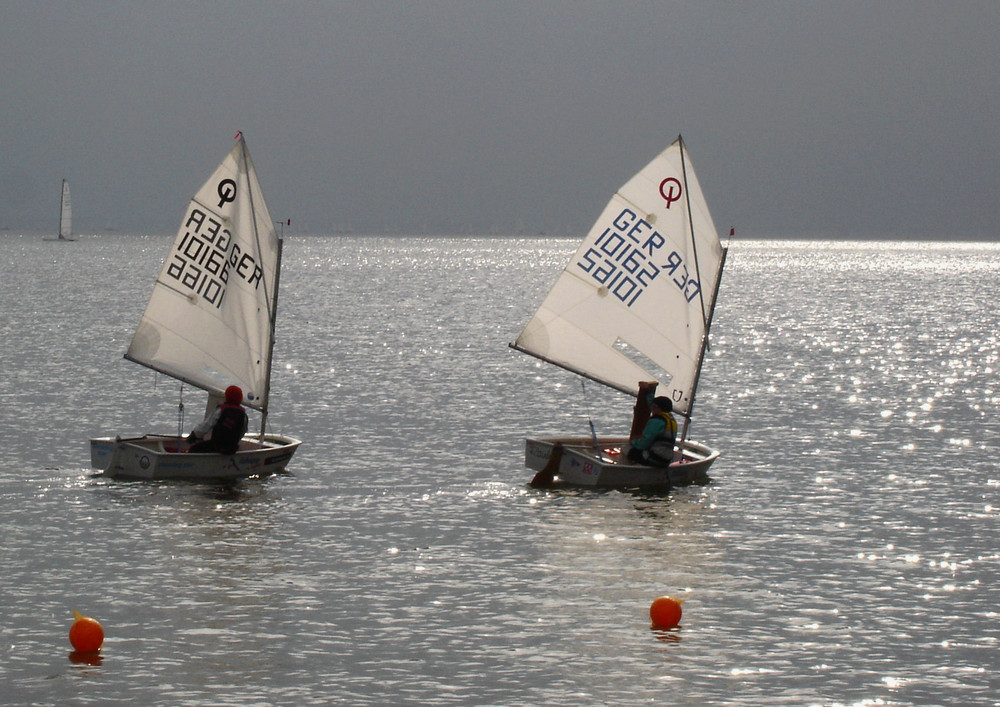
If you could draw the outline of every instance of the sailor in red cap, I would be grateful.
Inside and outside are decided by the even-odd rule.
[[[248,425],[247,413],[242,405],[243,395],[240,387],[232,385],[225,390],[224,401],[204,420],[192,430],[187,439],[190,445],[189,452],[216,452],[224,454],[233,454],[238,450],[239,442],[246,433]]]

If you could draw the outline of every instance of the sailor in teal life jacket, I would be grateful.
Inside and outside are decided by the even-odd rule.
[[[677,424],[671,413],[673,404],[668,397],[663,396],[651,397],[649,401],[651,416],[645,426],[641,437],[629,440],[631,447],[627,455],[630,462],[652,466],[664,467],[669,465],[673,458],[677,432]]]

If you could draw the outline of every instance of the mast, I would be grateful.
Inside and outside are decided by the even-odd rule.
[[[283,238],[277,238],[277,259],[275,271],[275,278],[270,317],[270,339],[266,371],[264,395],[264,404],[262,408],[261,427],[261,436],[263,440],[268,413],[269,397],[275,336],[276,315],[280,278],[280,274],[283,246]]]
[[[709,341],[709,333],[717,299],[728,248],[723,248],[718,270],[716,275],[710,309],[705,311],[704,293],[703,289],[699,287],[699,297],[703,319],[704,328],[691,387],[689,404],[687,412],[684,416],[684,423],[681,434],[681,440],[686,439],[693,413],[696,391]],[[687,180],[686,159],[685,155],[686,151],[682,136],[678,135],[680,150],[682,173],[684,182],[688,221],[696,275],[699,283],[702,281],[690,199],[690,191]]]
[[[723,248],[716,279],[713,294],[712,303],[705,322],[705,327],[699,352],[698,360],[692,384],[689,407],[684,423],[680,440],[686,439],[693,411],[695,399],[695,393],[702,369],[704,357],[708,347],[710,326],[713,318],[723,271],[729,247]]]
[[[686,151],[682,136],[679,133],[678,140],[680,151],[682,174],[684,182],[684,189],[687,215],[696,274],[699,284],[701,281],[701,275],[698,257],[697,243],[695,238],[692,212],[690,198],[690,191],[687,179],[686,161],[685,156]],[[707,332],[708,326],[704,302],[704,295],[703,290],[699,287],[699,298],[703,319],[703,324]],[[695,384],[697,381],[697,373],[695,379]]]
[[[261,426],[260,433],[262,440],[264,435],[268,413],[276,321],[277,302],[279,289],[283,242],[283,238],[277,237],[277,254],[273,290],[269,297],[265,296],[265,301],[269,301],[268,321],[269,337],[264,388],[260,407],[261,415]],[[257,213],[250,176],[250,161],[244,136],[240,130],[239,134],[243,170],[247,173],[248,194],[254,230],[254,235],[257,245],[257,252],[263,252],[260,242],[260,234],[257,222]],[[267,285],[266,279],[263,284],[266,289]],[[274,223],[268,224],[273,229]],[[256,173],[254,169],[254,178]]]

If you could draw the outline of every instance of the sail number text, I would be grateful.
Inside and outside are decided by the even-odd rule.
[[[221,308],[230,274],[234,273],[256,290],[261,284],[263,271],[251,254],[243,252],[238,243],[234,243],[231,232],[216,219],[200,209],[192,208],[182,227],[186,232],[171,255],[166,274],[179,283],[202,297],[217,308]]]
[[[629,209],[623,209],[619,214],[582,256],[576,265],[626,305],[632,306],[653,280],[662,274],[670,278],[688,302],[693,301],[700,292],[700,283],[692,276],[681,254],[674,250],[660,264],[654,263],[654,256],[660,257],[659,251],[667,244],[666,238],[656,231],[651,224]]]

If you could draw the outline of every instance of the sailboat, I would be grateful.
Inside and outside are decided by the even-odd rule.
[[[282,241],[270,216],[246,142],[240,132],[236,145],[192,198],[155,283],[147,306],[124,358],[208,392],[207,412],[215,409],[229,385],[238,385],[244,393],[244,406],[260,411],[260,431],[243,436],[236,454],[190,453],[182,434],[183,403],[180,404],[178,433],[106,437],[91,439],[91,464],[110,478],[231,480],[283,471],[302,441],[266,431],[282,245]]]
[[[511,347],[583,377],[635,397],[630,436],[598,437],[591,422],[591,435],[526,439],[525,465],[537,472],[531,485],[546,486],[555,483],[576,486],[633,488],[662,487],[703,479],[720,452],[688,437],[696,390],[709,340],[709,331],[727,252],[719,238],[681,136],[631,179],[613,196],[532,317]],[[684,419],[669,467],[646,466],[628,462],[629,440],[640,436],[649,415],[647,392],[670,397],[674,415]]]
[[[56,237],[49,237],[42,239],[49,241],[72,241],[76,240],[72,236],[72,205],[69,185],[67,180],[63,178],[61,190],[59,230]]]

